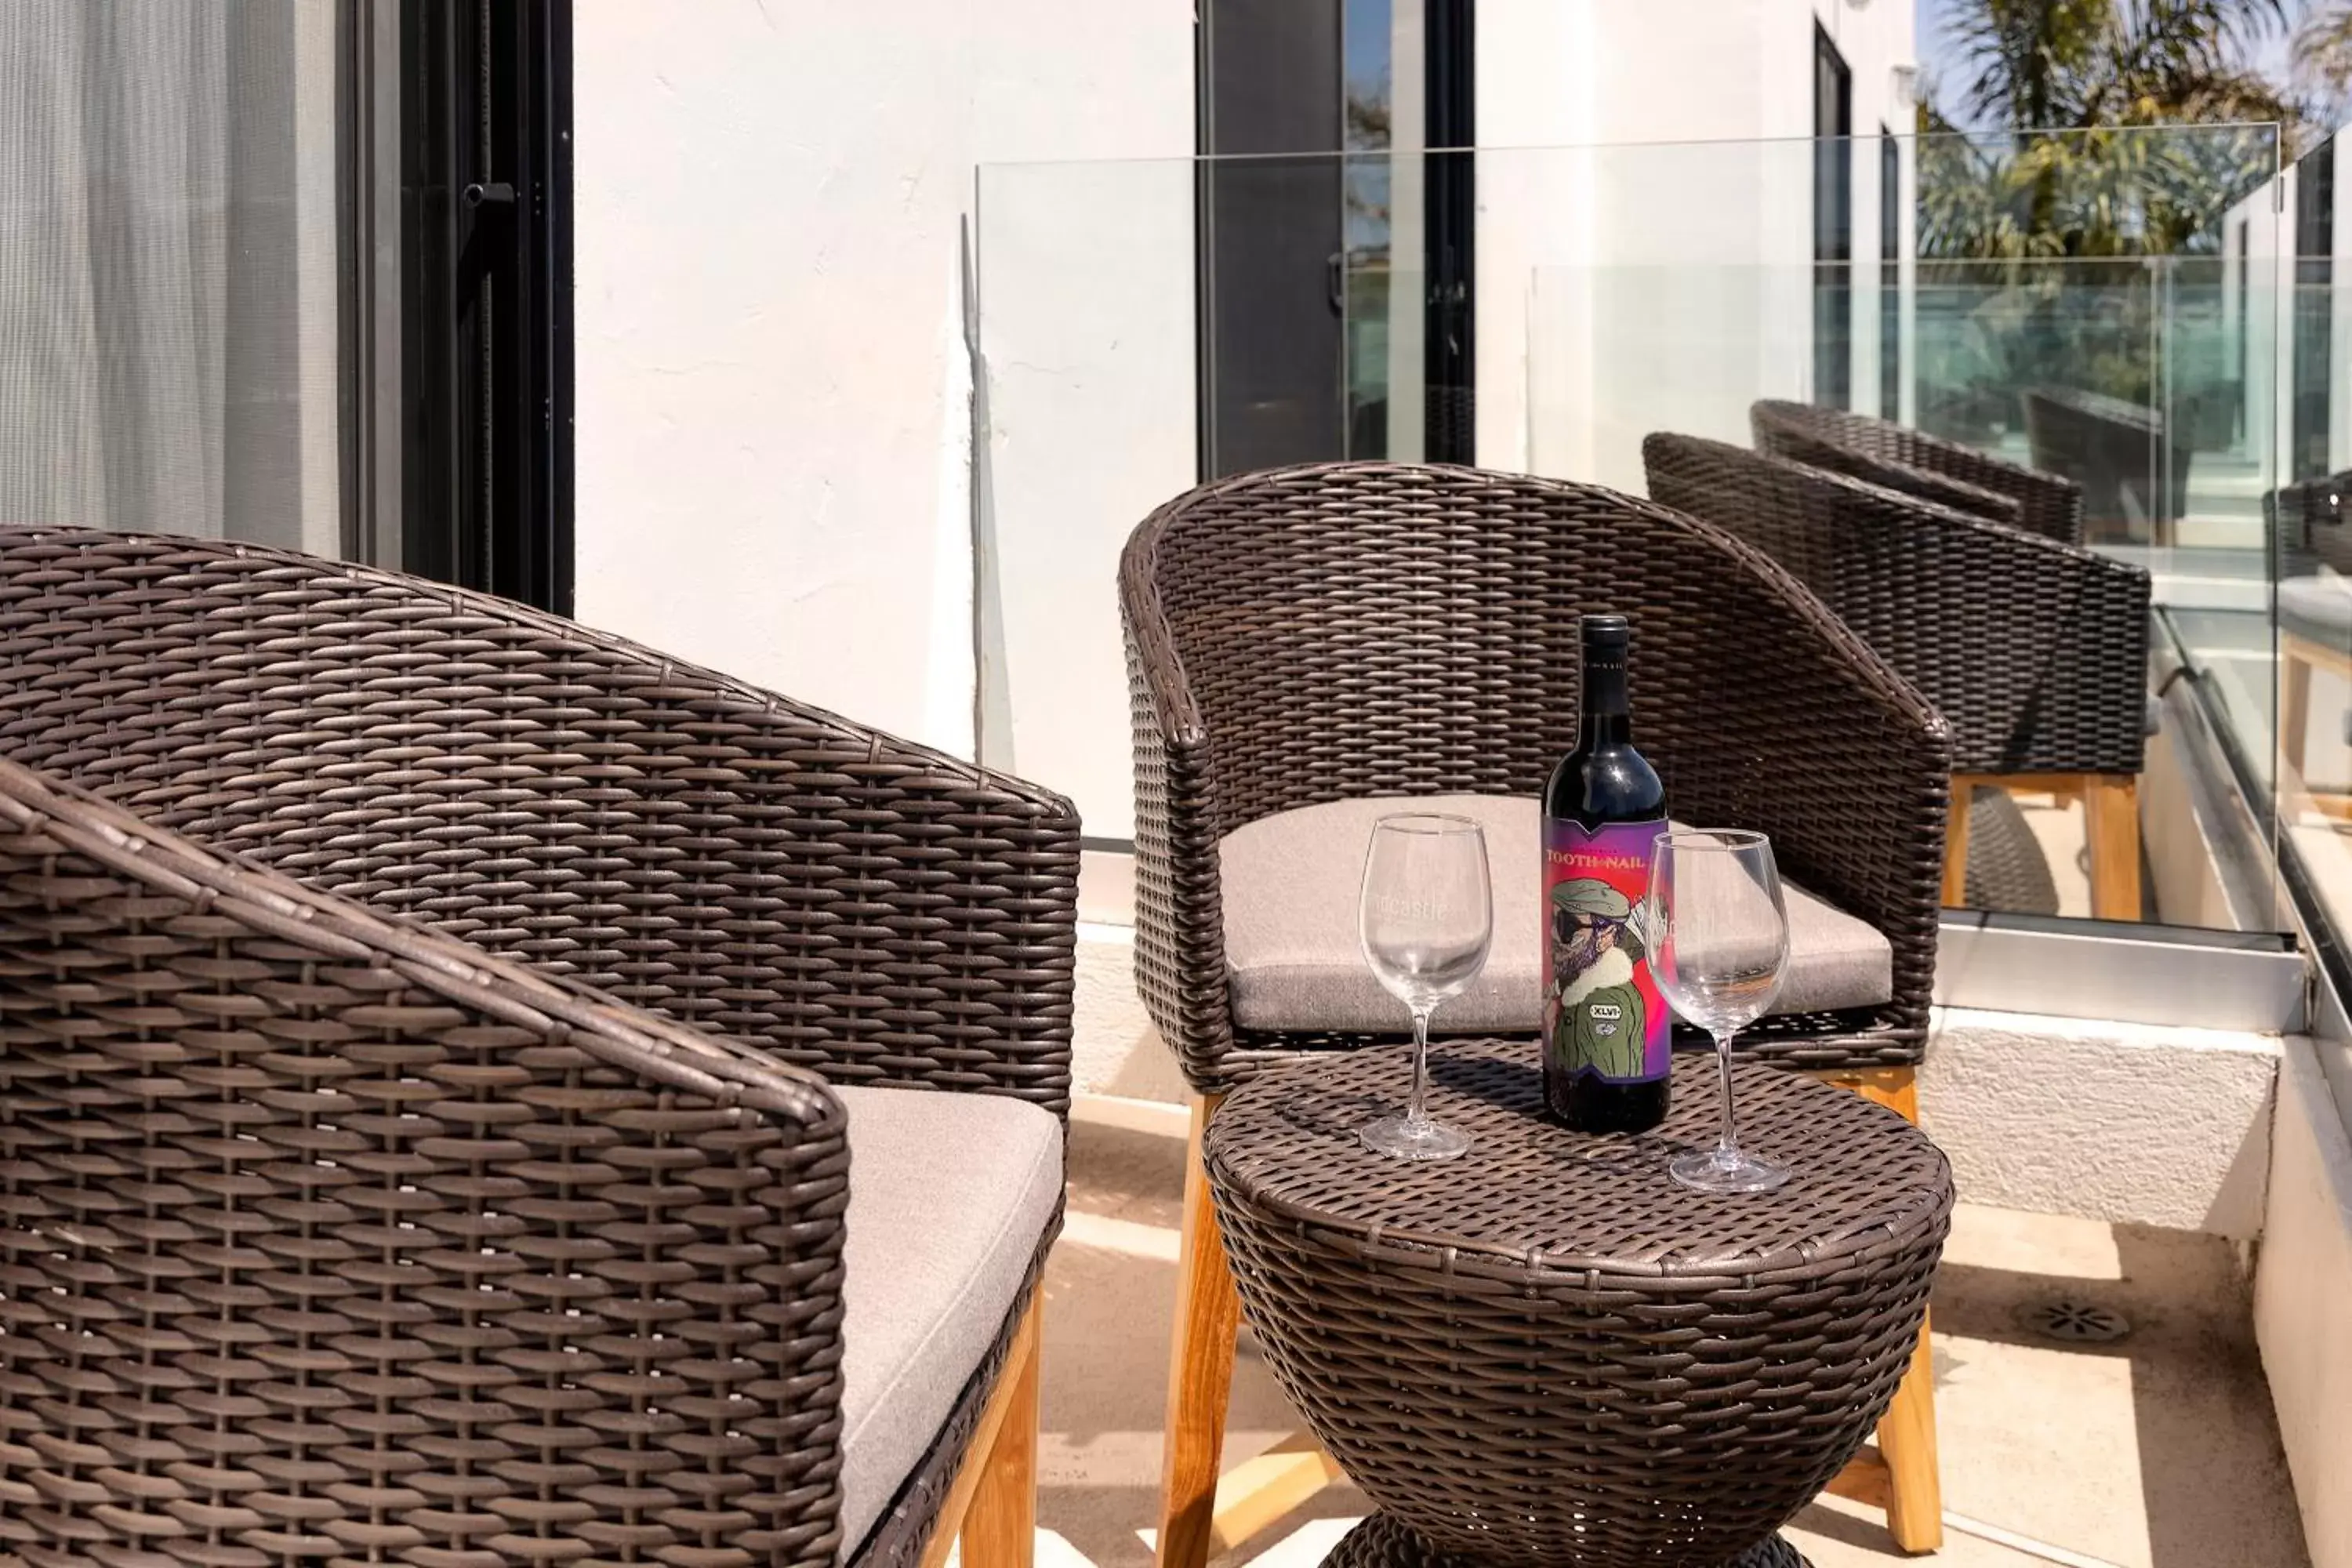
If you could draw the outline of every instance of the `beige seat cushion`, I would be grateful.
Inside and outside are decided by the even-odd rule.
[[[1403,1005],[1381,988],[1360,952],[1358,906],[1362,868],[1372,826],[1382,816],[1403,811],[1438,811],[1474,817],[1485,829],[1494,888],[1495,935],[1487,964],[1469,991],[1440,1006],[1435,1024],[1445,1032],[1533,1033],[1538,1026],[1542,924],[1539,912],[1538,805],[1533,798],[1485,795],[1357,799],[1300,808],[1250,823],[1220,843],[1227,968],[1236,1024],[1250,1029],[1402,1032],[1407,1027]],[[1892,996],[1892,948],[1880,931],[1791,884],[1784,884],[1790,927],[1790,963],[1774,1013],[1799,1013],[1883,1004]]]
[[[835,1090],[847,1111],[851,1184],[845,1216],[841,1464],[843,1560],[847,1562],[936,1439],[1015,1300],[1065,1186],[1064,1142],[1060,1120],[1039,1107],[1003,1097],[904,1089],[845,1087]]]

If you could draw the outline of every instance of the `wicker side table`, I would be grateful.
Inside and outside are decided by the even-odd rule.
[[[1324,1445],[1387,1517],[1438,1553],[1594,1568],[1769,1562],[1771,1532],[1819,1492],[1866,1438],[1901,1378],[1922,1321],[1953,1201],[1948,1165],[1933,1144],[1894,1114],[1807,1078],[1749,1064],[1735,1069],[1742,1142],[1797,1173],[1779,1192],[1724,1197],[1682,1189],[1664,1172],[1671,1152],[1715,1136],[1712,1059],[1678,1071],[1675,1111],[1658,1131],[1634,1139],[1578,1136],[1540,1119],[1540,1074],[1524,1041],[1444,1042],[1433,1048],[1431,1112],[1470,1131],[1475,1145],[1460,1162],[1418,1166],[1364,1152],[1356,1129],[1397,1103],[1410,1073],[1406,1047],[1378,1048],[1270,1069],[1230,1096],[1207,1129],[1206,1163],[1243,1305],[1273,1368]]]
[[[1320,1568],[1486,1568],[1481,1560],[1446,1553],[1430,1544],[1386,1514],[1375,1514],[1349,1531],[1324,1559]],[[1777,1534],[1736,1559],[1727,1568],[1811,1568],[1811,1563]]]

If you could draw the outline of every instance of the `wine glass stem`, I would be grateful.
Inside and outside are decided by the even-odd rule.
[[[1732,1062],[1731,1048],[1734,1031],[1713,1031],[1717,1059],[1721,1117],[1718,1153],[1727,1155],[1737,1152],[1736,1126],[1731,1068]]]
[[[1412,1083],[1406,1115],[1408,1123],[1418,1124],[1426,1120],[1424,1110],[1427,1047],[1431,1008],[1416,1007],[1412,1012],[1414,1048]]]

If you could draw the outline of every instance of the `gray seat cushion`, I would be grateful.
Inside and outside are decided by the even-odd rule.
[[[837,1089],[847,1110],[851,1172],[846,1217],[841,1519],[846,1561],[930,1447],[990,1348],[1020,1289],[1065,1185],[1061,1122],[1037,1106],[998,1096],[877,1088]]]
[[[1357,799],[1296,809],[1257,820],[1227,836],[1220,844],[1226,957],[1235,1023],[1250,1029],[1402,1032],[1407,1026],[1403,1006],[1380,987],[1360,953],[1358,905],[1363,863],[1373,823],[1399,811],[1431,810],[1472,816],[1485,828],[1494,889],[1494,939],[1486,968],[1466,992],[1441,1005],[1435,1022],[1445,1032],[1533,1033],[1540,1025],[1539,807],[1533,798],[1488,795]],[[1878,1005],[1892,996],[1892,948],[1878,930],[1789,883],[1785,890],[1790,926],[1790,963],[1774,1013],[1797,1013]]]
[[[2283,628],[2330,647],[2352,647],[2352,579],[2331,573],[2282,579],[2276,590],[2279,622]]]

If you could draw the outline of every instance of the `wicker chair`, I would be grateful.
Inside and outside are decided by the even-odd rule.
[[[2082,542],[2084,491],[2074,480],[2007,462],[1966,446],[1868,416],[1799,403],[1764,400],[1751,405],[1750,419],[1756,449],[2017,526],[2071,545]]]
[[[1318,803],[1399,795],[1534,796],[1575,737],[1580,611],[1621,611],[1634,622],[1633,683],[1638,735],[1682,817],[1768,828],[1789,875],[1883,934],[1893,953],[1892,997],[1878,1006],[1771,1020],[1742,1045],[1787,1067],[1829,1071],[1906,1110],[1926,1037],[1950,752],[1942,722],[1922,699],[1784,572],[1719,529],[1603,489],[1462,468],[1342,463],[1243,475],[1180,495],[1140,525],[1125,549],[1119,580],[1135,717],[1138,989],[1194,1090],[1159,1560],[1197,1568],[1224,1519],[1251,1511],[1238,1494],[1213,1514],[1236,1309],[1199,1154],[1205,1122],[1224,1092],[1267,1066],[1375,1037],[1313,1028],[1253,1028],[1239,1019],[1229,973],[1223,852],[1229,835]],[[1932,1458],[1924,1473],[1898,1476],[1909,1543],[1929,1542],[1937,1528]],[[1923,1376],[1897,1405],[1918,1422],[1929,1394]],[[1270,1484],[1294,1483],[1297,1470],[1260,1467]]]
[[[2295,785],[2312,795],[2314,805],[2334,816],[2352,819],[2352,801],[2335,782],[2326,792],[2313,792],[2305,774],[2313,676],[2316,668],[2352,679],[2352,534],[2346,530],[2346,500],[2352,496],[2352,470],[2284,486],[2265,498],[2265,519],[2284,563],[2276,593],[2282,668],[2279,716],[2281,757]]]
[[[2146,571],[2024,531],[1793,462],[1699,438],[1654,434],[1644,441],[1645,469],[1654,500],[1728,527],[1774,556],[1927,695],[1951,723],[1958,788],[1985,784],[2044,791],[2084,801],[2091,851],[2093,913],[2104,919],[2141,918],[2137,783],[2145,748],[2149,581]],[[1956,814],[1943,887],[1948,904],[1965,900],[1966,818]]]
[[[79,531],[0,531],[0,1159],[9,1174],[0,1268],[0,1550],[27,1563],[364,1561],[834,1565],[938,1563],[960,1526],[967,1562],[1026,1563],[1033,1529],[1037,1274],[1060,1217],[1074,968],[1077,821],[1061,799],[549,616],[438,584],[253,546]]]
[[[2081,487],[2087,537],[2095,542],[2138,542],[2168,546],[2186,507],[2191,448],[2175,437],[2162,414],[2126,400],[2075,389],[2046,387],[2026,391],[2021,398],[2033,466],[2073,480]]]

